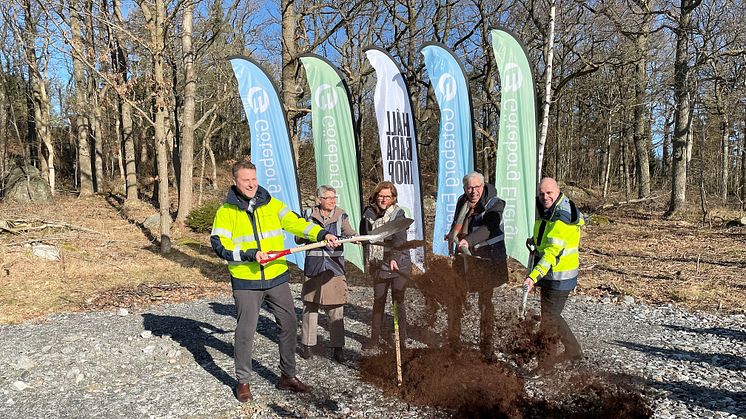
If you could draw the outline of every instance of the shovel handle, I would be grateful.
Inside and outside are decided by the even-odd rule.
[[[399,333],[398,314],[398,309],[396,301],[392,301],[393,306],[394,328],[395,347],[396,357],[397,386],[401,387],[403,381],[402,376],[402,370],[401,345]]]
[[[284,249],[286,250],[274,251],[269,251],[265,253],[268,257],[260,262],[258,262],[262,265],[266,264],[270,262],[292,253],[291,250],[293,249]]]
[[[522,299],[521,304],[519,316],[522,321],[525,317],[526,307],[527,303],[527,299],[529,291],[528,285],[523,285]]]

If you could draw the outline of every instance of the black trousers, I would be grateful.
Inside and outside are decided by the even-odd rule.
[[[565,348],[565,353],[569,355],[576,355],[583,354],[580,345],[561,313],[572,290],[555,290],[542,287],[541,292],[541,328],[550,334],[555,335],[559,335],[561,341]]]
[[[480,315],[480,349],[487,352],[491,352],[493,347],[496,312],[492,299],[496,287],[507,282],[508,273],[506,260],[496,261],[479,258],[457,256],[453,264],[454,271],[459,274],[465,283],[453,288],[462,302],[465,303],[469,292],[478,292],[478,304]],[[448,319],[448,337],[450,345],[456,347],[460,345],[462,328],[461,323],[465,307],[458,305],[451,305],[447,307]]]
[[[391,288],[391,292],[392,300],[396,302],[397,306],[398,321],[400,342],[405,342],[407,337],[407,322],[405,302],[405,293],[408,279],[398,274],[395,278],[380,278],[376,277],[374,284],[374,297],[372,323],[371,340],[374,344],[380,338],[386,301],[389,288]]]

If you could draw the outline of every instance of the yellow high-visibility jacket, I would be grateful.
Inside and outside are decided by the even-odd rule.
[[[540,286],[558,290],[572,290],[576,287],[579,268],[579,245],[581,233],[580,227],[585,224],[584,216],[570,199],[562,193],[553,207],[546,211],[537,201],[537,213],[539,217],[534,224],[533,237],[536,247],[536,252],[534,256],[534,265],[529,277]]]
[[[271,197],[268,191],[260,186],[254,198],[248,200],[237,192],[236,187],[231,187],[225,202],[218,210],[215,217],[211,234],[211,246],[218,256],[228,261],[228,269],[231,276],[233,289],[268,289],[281,284],[290,279],[285,256],[261,266],[255,259],[256,251],[277,251],[285,249],[283,229],[299,237],[313,241],[321,241],[328,232],[319,226],[300,217],[279,200]]]

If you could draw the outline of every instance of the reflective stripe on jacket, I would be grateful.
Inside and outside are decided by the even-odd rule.
[[[585,224],[583,216],[576,208],[573,202],[562,193],[554,206],[548,210],[544,210],[538,203],[537,213],[539,217],[535,223],[533,233],[534,242],[537,246],[534,258],[534,267],[528,276],[535,282],[541,281],[538,285],[557,290],[572,290],[577,284],[579,265],[579,257],[580,227]]]
[[[319,241],[328,233],[319,226],[305,220],[286,207],[284,203],[270,196],[264,188],[259,187],[255,197],[248,201],[232,187],[224,204],[217,210],[211,235],[211,245],[218,256],[228,261],[228,269],[232,278],[233,289],[268,289],[287,281],[289,277],[286,258],[282,257],[263,265],[255,261],[256,251],[266,252],[283,250],[285,246],[283,230],[312,241]]]

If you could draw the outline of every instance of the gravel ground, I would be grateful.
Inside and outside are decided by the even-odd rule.
[[[369,288],[352,288],[350,302],[346,312],[348,362],[344,365],[333,363],[323,345],[328,335],[322,330],[319,355],[308,362],[298,357],[299,378],[314,386],[314,392],[302,396],[274,389],[279,374],[275,324],[268,313],[262,312],[254,352],[254,402],[241,405],[233,397],[233,304],[229,297],[160,306],[136,313],[124,311],[64,314],[13,326],[0,326],[0,418],[96,417],[213,417],[443,417],[447,414],[428,408],[416,407],[384,394],[378,389],[360,381],[356,367],[361,343],[367,335],[372,296]],[[583,367],[636,377],[642,386],[657,418],[746,417],[746,318],[742,315],[733,316],[692,313],[670,306],[654,307],[623,300],[617,303],[574,296],[566,309],[566,317],[583,345],[586,356]],[[478,329],[475,316],[470,315],[464,326],[465,340],[475,342]],[[527,382],[529,395],[541,388],[541,380]],[[504,299],[518,300],[509,292],[496,299],[496,304],[505,304]],[[422,300],[411,290],[408,297],[415,308]],[[419,312],[413,309],[410,318],[417,325]],[[530,305],[536,310],[538,302],[534,298]],[[300,287],[294,283],[293,290],[297,294]],[[295,300],[299,314],[301,302]]]

